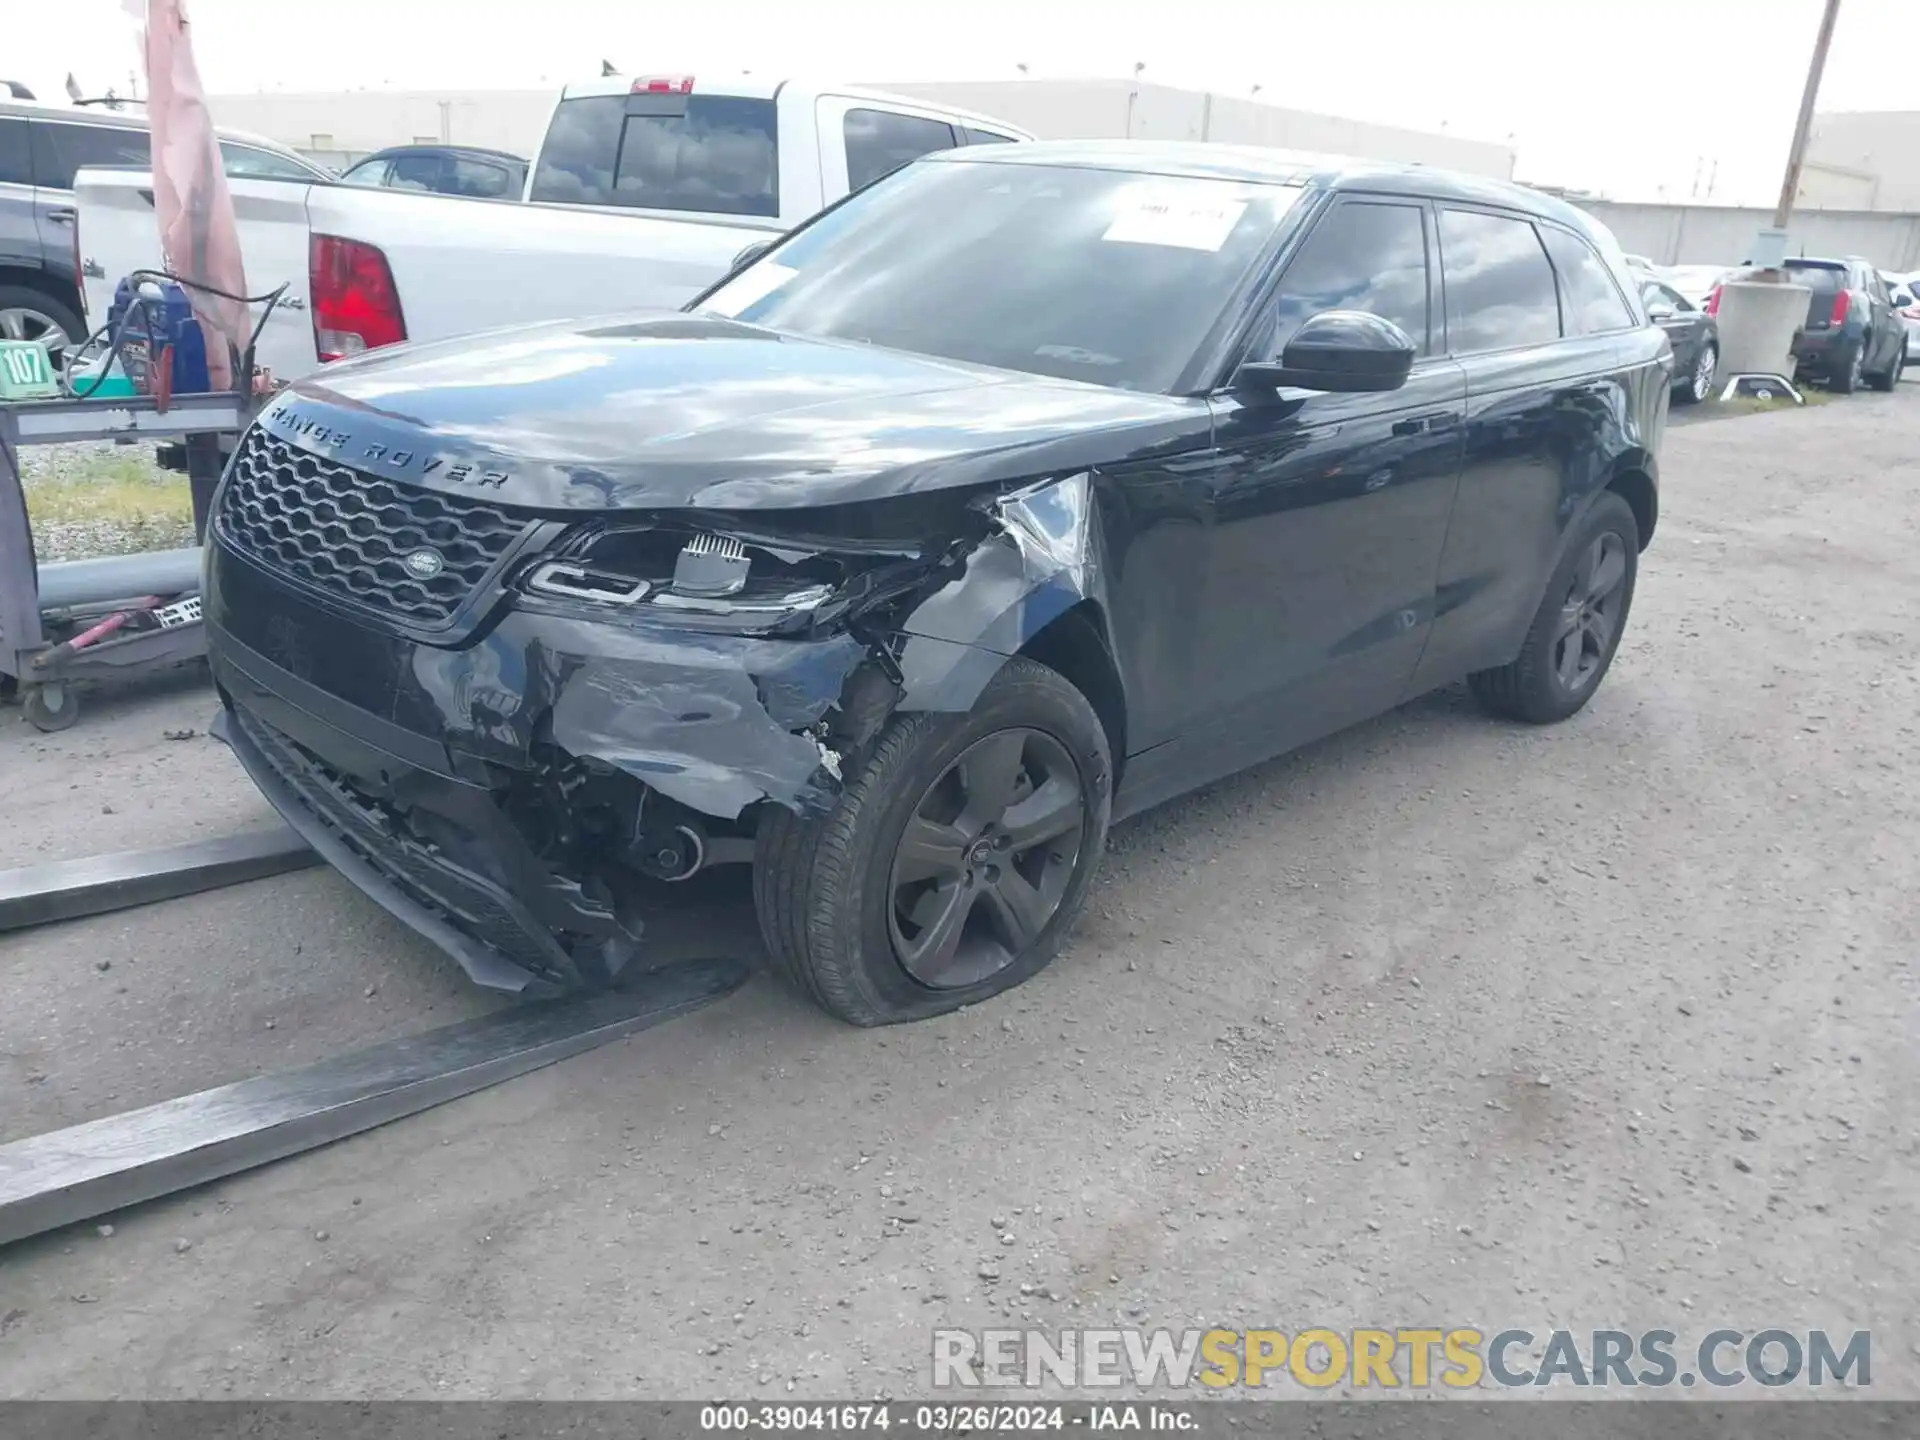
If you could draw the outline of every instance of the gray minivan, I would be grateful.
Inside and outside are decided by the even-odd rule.
[[[44,339],[56,355],[86,336],[79,285],[73,181],[76,171],[87,166],[150,166],[149,122],[141,111],[58,106],[0,97],[0,339]],[[225,172],[232,178],[292,180],[307,183],[336,179],[329,171],[272,141],[220,131]]]

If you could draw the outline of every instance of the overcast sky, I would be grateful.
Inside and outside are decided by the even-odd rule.
[[[1713,200],[1770,204],[1775,199],[1822,0],[1105,0],[679,0],[188,0],[201,70],[210,91],[533,88],[596,75],[603,57],[630,71],[782,73],[854,81],[1016,78],[1020,62],[1035,76],[1125,76],[1144,60],[1147,80],[1246,95],[1298,108],[1515,144],[1522,178],[1603,190],[1620,198],[1686,200],[1714,174]],[[123,0],[0,0],[0,74],[57,99],[71,70],[89,94],[125,84],[136,57]],[[1914,0],[1844,0],[1820,100],[1824,109],[1915,108],[1920,9]]]

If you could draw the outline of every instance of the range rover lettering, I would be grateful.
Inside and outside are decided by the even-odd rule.
[[[967,148],[919,159],[798,228],[679,311],[575,321],[391,351],[330,367],[280,396],[239,445],[215,503],[205,596],[223,737],[278,810],[349,878],[489,986],[532,994],[607,984],[646,963],[645,916],[703,866],[746,862],[767,951],[805,996],[856,1025],[908,1021],[983,999],[1040,971],[1075,921],[1114,821],[1463,678],[1486,707],[1521,723],[1557,722],[1587,704],[1613,661],[1657,515],[1658,462],[1675,361],[1612,237],[1570,206],[1507,183],[1218,146],[1080,142]]]

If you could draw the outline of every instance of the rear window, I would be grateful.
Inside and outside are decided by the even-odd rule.
[[[478,198],[504,198],[515,190],[513,171],[506,166],[464,156],[450,156],[446,186],[449,193]]]
[[[923,155],[955,147],[956,138],[951,125],[923,117],[872,109],[851,109],[844,118],[843,130],[850,190],[858,191]]]
[[[534,201],[772,217],[779,214],[776,111],[772,100],[722,96],[635,95],[570,98],[559,103],[538,159],[529,197]]]
[[[1796,282],[1807,285],[1819,293],[1832,293],[1847,288],[1845,271],[1843,267],[1818,264],[1798,264],[1789,260],[1785,267],[1792,275]]]

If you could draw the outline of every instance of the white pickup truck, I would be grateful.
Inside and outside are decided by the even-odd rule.
[[[709,87],[674,78],[609,78],[567,87],[556,103],[521,200],[487,200],[330,183],[253,179],[231,181],[249,290],[258,295],[286,283],[286,294],[261,331],[256,360],[281,381],[296,379],[330,360],[401,341],[435,340],[518,323],[680,305],[724,273],[745,249],[775,237],[840,198],[925,153],[967,145],[1032,139],[1026,132],[987,117],[848,87],[740,79]],[[81,170],[75,184],[84,291],[91,325],[104,325],[118,279],[160,261],[150,178],[139,171]]]

